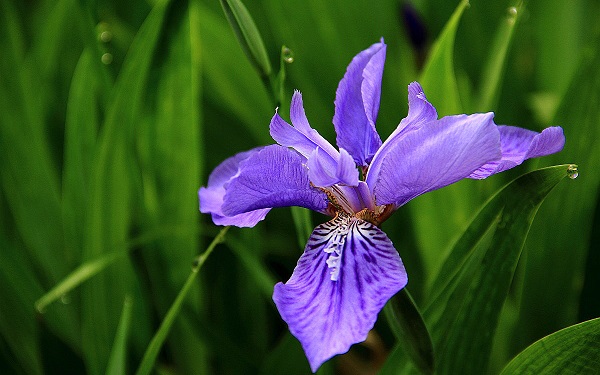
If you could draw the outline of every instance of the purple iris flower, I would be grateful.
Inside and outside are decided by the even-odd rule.
[[[380,101],[381,84],[386,48],[382,40],[354,57],[337,89],[333,122],[337,136],[338,150],[310,126],[304,111],[301,92],[293,93],[290,110],[291,126],[275,112],[270,125],[270,134],[277,143],[240,153],[226,160],[211,173],[207,186],[199,189],[200,212],[210,213],[215,224],[252,227],[264,218],[272,207],[300,206],[334,217],[315,228],[289,281],[275,285],[273,299],[290,332],[301,342],[313,372],[332,356],[347,352],[351,345],[365,340],[384,304],[407,284],[407,272],[389,237],[378,227],[394,211],[415,197],[466,178],[482,179],[520,164],[526,159],[555,153],[563,148],[565,140],[561,127],[550,127],[540,133],[512,126],[497,126],[493,121],[493,113],[448,116],[438,119],[436,110],[427,100],[420,85],[414,81],[408,88],[409,113],[383,143],[375,128]]]

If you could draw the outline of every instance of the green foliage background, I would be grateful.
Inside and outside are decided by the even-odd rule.
[[[431,334],[439,373],[499,373],[513,357],[537,340],[563,328],[600,316],[600,255],[597,245],[600,235],[600,22],[600,2],[593,0],[470,1],[460,3],[438,0],[412,2],[427,30],[427,44],[418,52],[410,42],[401,16],[402,1],[294,0],[257,0],[244,3],[267,51],[261,63],[253,64],[242,48],[218,0],[103,1],[80,0],[26,1],[0,0],[0,355],[0,373],[113,373],[208,374],[301,374],[310,372],[298,342],[289,335],[271,300],[272,285],[289,277],[312,225],[327,219],[301,210],[276,209],[254,229],[229,229],[210,256],[192,264],[219,232],[208,216],[198,213],[197,191],[216,164],[235,153],[272,142],[267,127],[277,105],[286,116],[293,88],[301,90],[309,120],[327,139],[334,140],[332,121],[335,90],[352,56],[384,37],[388,48],[378,129],[384,139],[407,113],[407,83],[419,79],[440,115],[494,110],[496,122],[540,130],[549,125],[562,125],[567,141],[564,151],[481,181],[465,181],[416,199],[399,210],[383,227],[400,253],[409,273],[409,288]],[[503,373],[592,373],[599,366],[600,329],[596,319],[550,336],[519,355]],[[414,372],[393,325],[381,316],[370,341],[327,363],[319,373],[375,373],[406,373]],[[482,205],[508,182],[534,168],[576,162],[581,174],[575,181],[566,179],[566,166],[536,172],[513,184],[473,220]],[[280,62],[283,44],[293,51],[294,63]],[[480,342],[487,350],[467,352],[464,342]],[[460,296],[461,307],[447,302]]]

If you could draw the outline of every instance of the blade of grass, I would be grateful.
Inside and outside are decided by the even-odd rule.
[[[132,302],[131,297],[126,296],[123,303],[123,308],[120,321],[116,332],[115,339],[113,344],[106,371],[106,375],[115,374],[123,374],[127,373],[126,369],[127,351],[127,337],[128,339],[132,315]]]
[[[482,87],[480,88],[479,101],[475,110],[477,112],[493,111],[497,104],[505,67],[505,63],[514,32],[515,27],[521,15],[525,11],[522,1],[515,6],[510,8],[507,16],[503,20],[496,33],[495,39],[491,45],[488,54],[488,58],[484,66],[482,73]]]
[[[141,362],[136,372],[137,375],[151,374],[154,364],[162,346],[175,320],[178,315],[189,292],[194,284],[196,276],[203,265],[214,249],[219,243],[223,242],[226,234],[229,227],[224,227],[213,240],[204,253],[197,257],[193,264],[192,271],[175,300],[169,309],[159,328],[152,339],[145,352]]]

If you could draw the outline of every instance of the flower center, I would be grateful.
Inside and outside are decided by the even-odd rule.
[[[321,188],[328,196],[330,204],[330,213],[334,216],[338,213],[345,213],[371,223],[377,226],[381,224],[393,211],[393,205],[377,205],[374,198],[371,193],[369,188],[365,182],[360,181],[358,186],[350,186],[337,184],[326,188]]]

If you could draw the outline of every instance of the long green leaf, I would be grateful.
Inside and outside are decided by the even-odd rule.
[[[256,25],[247,9],[240,0],[220,0],[224,12],[244,52],[263,80],[268,80],[272,78],[272,68],[268,58],[264,43]]]
[[[600,54],[597,50],[583,59],[576,75],[565,95],[553,123],[564,127],[566,140],[565,149],[559,154],[547,157],[549,163],[567,159],[576,161],[581,172],[576,184],[559,186],[557,193],[540,209],[544,219],[535,223],[526,246],[528,255],[524,276],[519,323],[514,329],[511,341],[513,353],[554,331],[577,322],[578,306],[587,253],[597,249],[597,244],[590,242],[591,224],[594,220],[594,210],[600,187],[600,176],[596,167],[600,158],[600,108],[597,104],[600,100]],[[596,39],[595,47],[600,40]]]
[[[94,166],[91,172],[90,187],[83,252],[83,261],[93,259],[107,252],[126,252],[125,245],[132,219],[134,177],[139,176],[134,155],[134,130],[143,118],[140,108],[143,101],[154,52],[160,37],[169,0],[164,0],[156,3],[139,30],[129,50],[118,77],[110,101],[94,157]],[[87,369],[92,374],[103,373],[109,357],[109,350],[118,322],[120,303],[126,295],[135,295],[138,286],[130,261],[117,264],[82,286],[82,315],[83,351]],[[140,319],[136,320],[137,327],[132,331],[137,335],[142,335],[148,327],[148,314],[141,314]]]
[[[117,329],[106,372],[107,375],[114,374],[123,374],[127,373],[126,369],[127,351],[127,341],[129,333],[132,315],[132,306],[133,302],[129,296],[127,296],[124,301],[119,324]]]
[[[197,192],[200,182],[204,155],[202,142],[201,109],[201,40],[198,9],[197,3],[191,1],[180,7],[174,6],[168,14],[156,55],[162,57],[153,61],[150,85],[157,85],[146,91],[143,112],[148,115],[143,127],[138,127],[137,137],[143,183],[144,203],[143,229],[149,231],[161,225],[172,227],[188,227],[197,225],[199,213]],[[150,246],[151,250],[142,254],[149,276],[149,286],[153,295],[153,306],[158,315],[164,315],[186,278],[186,274],[180,271],[188,268],[190,259],[197,253],[199,246],[199,236],[193,232],[175,231],[169,235],[162,237]],[[206,348],[199,338],[198,332],[189,328],[189,317],[185,314],[185,319],[178,320],[175,324],[167,346],[170,354],[179,365],[182,372],[201,374],[207,372],[205,364],[208,360]],[[203,315],[206,309],[201,306],[205,297],[197,285],[190,294],[189,313]]]
[[[509,8],[508,14],[502,21],[498,29],[494,40],[489,49],[488,55],[488,59],[485,64],[482,73],[482,87],[480,88],[479,101],[476,110],[478,112],[493,111],[497,104],[503,76],[505,68],[505,64],[515,27],[525,9],[521,2],[516,6]]]
[[[509,184],[489,200],[456,243],[440,271],[430,291],[430,302],[423,313],[434,343],[437,373],[441,374],[450,373],[485,373],[496,325],[526,237],[536,212],[546,196],[575,167],[571,165],[561,165],[531,172],[520,177]],[[387,369],[404,367],[402,351],[396,347],[388,360]]]
[[[443,116],[462,112],[462,107],[460,103],[460,98],[454,70],[454,44],[457,28],[462,15],[469,3],[468,0],[462,0],[449,20],[434,45],[419,80],[430,101],[435,104],[439,116]]]
[[[600,317],[561,330],[539,340],[517,355],[503,370],[501,375],[524,374],[537,374],[590,375],[597,374],[600,367]]]
[[[567,177],[574,166],[562,165],[538,170],[524,175],[509,184],[488,203],[474,220],[467,231],[454,247],[447,261],[454,269],[442,268],[438,277],[451,280],[444,288],[434,290],[439,294],[426,311],[426,320],[431,324],[439,365],[439,374],[470,373],[482,373],[486,371],[496,326],[527,235],[536,212],[547,195],[563,178]],[[429,320],[433,316],[437,318],[433,321]]]

